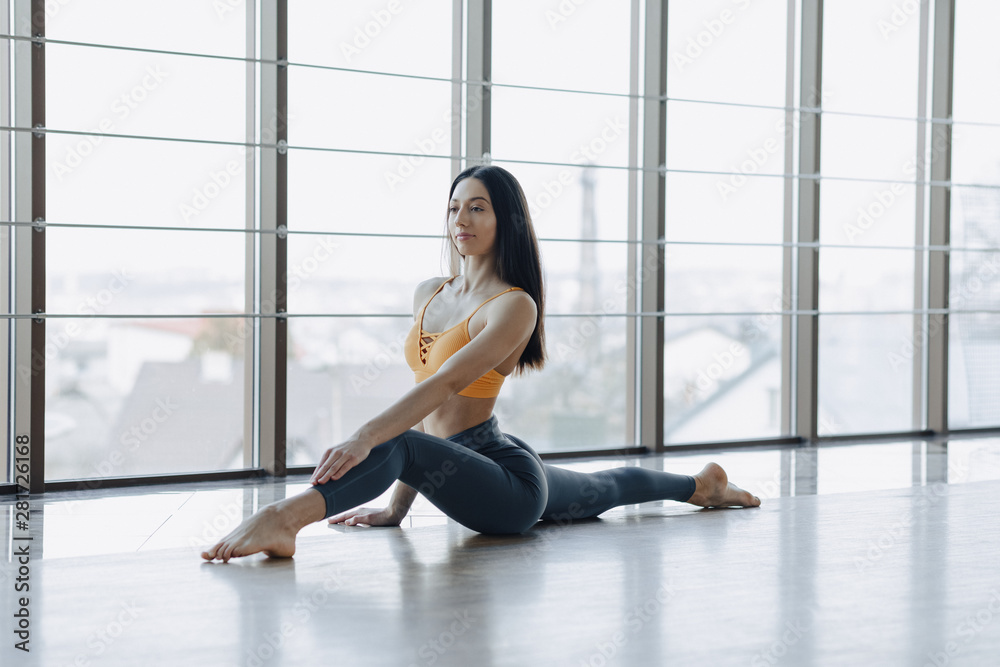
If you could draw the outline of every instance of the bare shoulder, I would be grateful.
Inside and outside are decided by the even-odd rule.
[[[537,317],[537,306],[533,298],[526,292],[522,290],[514,290],[494,299],[489,305],[490,314],[495,314],[508,322],[520,322],[533,328]]]
[[[517,289],[503,295],[498,301],[504,302],[509,307],[524,312],[529,312],[532,314],[537,314],[537,307],[533,298],[525,291],[521,289]]]
[[[436,277],[420,282],[415,289],[413,303],[413,311],[415,316],[423,306],[442,283],[450,278],[447,276]]]

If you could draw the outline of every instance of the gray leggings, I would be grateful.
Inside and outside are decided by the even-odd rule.
[[[616,468],[594,473],[580,473],[544,464],[536,453],[521,440],[501,432],[495,415],[485,422],[445,439],[411,430],[373,448],[367,458],[339,479],[314,486],[326,499],[326,517],[353,508],[380,496],[397,479],[414,488],[448,516],[464,526],[480,533],[505,534],[525,532],[540,519],[563,522],[593,517],[615,506],[659,500],[687,501],[695,491],[694,477],[632,467]]]

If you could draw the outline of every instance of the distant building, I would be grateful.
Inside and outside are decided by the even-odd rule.
[[[996,424],[1000,419],[1000,314],[982,314],[952,316],[952,331],[957,333],[964,364],[968,413],[966,426]],[[1000,310],[1000,252],[962,252],[952,254],[952,276],[951,295],[952,307],[963,310],[975,309]],[[952,239],[952,245],[973,248],[1000,248],[1000,190],[980,188],[961,188],[960,193],[962,224],[954,226],[961,230],[961,238]]]

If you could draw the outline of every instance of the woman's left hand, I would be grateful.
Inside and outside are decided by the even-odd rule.
[[[310,483],[314,485],[321,484],[331,479],[336,480],[341,478],[344,474],[367,458],[371,449],[360,441],[353,438],[335,447],[328,448],[324,453],[317,467],[310,478]]]

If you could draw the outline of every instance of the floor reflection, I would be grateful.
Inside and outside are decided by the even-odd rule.
[[[38,664],[174,664],[196,655],[200,664],[308,664],[319,656],[330,663],[403,665],[664,664],[710,664],[923,664],[929,655],[959,658],[953,664],[987,664],[1000,648],[1000,624],[974,620],[1000,607],[1000,576],[995,566],[998,536],[992,503],[999,483],[979,483],[994,455],[980,443],[897,443],[874,454],[868,445],[850,445],[829,456],[830,447],[727,453],[711,456],[774,494],[760,509],[706,510],[678,503],[629,506],[569,526],[544,522],[520,536],[481,536],[421,509],[419,530],[312,525],[301,538],[295,559],[247,558],[225,564],[201,562],[195,544],[273,500],[300,492],[305,480],[201,486],[196,489],[140,490],[32,498],[32,608]],[[108,555],[95,555],[104,533],[117,529],[139,536],[161,521],[139,550],[107,541]],[[699,468],[709,456],[622,459],[619,464]],[[14,570],[10,559],[0,567],[0,585],[9,591]],[[123,630],[118,621],[126,605],[140,614]],[[74,531],[84,557],[70,557],[75,540],[56,533]],[[3,530],[11,543],[10,504]],[[885,465],[897,466],[882,477],[871,472]],[[115,640],[94,643],[95,632]],[[887,488],[868,490],[883,477]]]
[[[266,504],[297,493],[308,486],[306,476],[295,476],[282,480],[255,480],[49,493],[31,496],[30,534],[34,539],[36,557],[58,558],[167,549],[183,547],[197,553],[232,530],[242,520]],[[689,452],[650,456],[556,461],[552,464],[587,472],[618,466],[637,466],[695,475],[707,461],[717,461],[728,470],[731,480],[767,501],[772,498],[884,490],[936,484],[951,484],[1000,479],[1000,438],[967,438],[948,441],[830,444],[817,447],[792,447],[713,452]],[[434,506],[419,497],[403,527],[445,525],[449,521]],[[13,528],[15,498],[9,495],[0,499],[7,543]],[[685,506],[670,501],[645,504],[668,513],[685,510]],[[330,534],[322,521],[303,530],[303,537]],[[387,502],[391,490],[369,504],[376,507]],[[620,516],[631,510],[617,507],[604,516]]]

